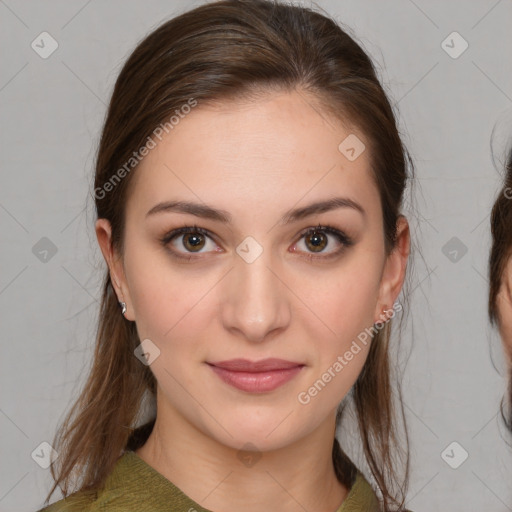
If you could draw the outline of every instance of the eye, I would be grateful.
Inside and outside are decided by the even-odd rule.
[[[301,233],[301,238],[293,247],[292,252],[304,252],[307,259],[325,259],[339,255],[343,251],[354,244],[353,240],[343,232],[331,226],[319,226],[309,228]],[[205,252],[220,252],[218,246],[213,242],[213,238],[209,231],[195,225],[193,226],[186,226],[173,230],[162,237],[161,242],[163,246],[169,248],[174,257],[190,260],[195,258],[194,254],[201,254]],[[297,250],[297,246],[304,245],[304,248]],[[333,248],[329,251],[325,251],[326,248]]]
[[[299,249],[307,253],[306,257],[310,259],[319,258],[326,258],[340,254],[344,249],[353,245],[353,240],[341,231],[331,226],[323,226],[319,225],[316,227],[307,229],[302,235],[296,246],[302,245],[305,249]],[[333,248],[329,251],[325,251],[326,248]],[[323,255],[317,256],[314,254],[321,254]]]
[[[200,254],[203,252],[216,251],[217,245],[213,241],[208,231],[195,225],[193,226],[185,226],[172,231],[165,235],[161,240],[162,244],[165,246],[172,246],[171,251],[178,257],[189,259],[193,258],[193,256],[185,256],[196,253]],[[208,250],[208,241],[212,242],[210,247]],[[206,247],[205,251],[202,250]]]

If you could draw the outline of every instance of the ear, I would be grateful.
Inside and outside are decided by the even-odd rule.
[[[101,251],[109,269],[110,276],[114,289],[119,301],[125,302],[127,310],[124,315],[126,319],[133,321],[135,320],[133,316],[132,303],[129,293],[129,289],[126,280],[122,259],[120,255],[115,251],[112,245],[111,228],[110,222],[107,219],[101,218],[96,221],[95,228],[97,238]],[[121,308],[119,313],[121,315]]]
[[[402,288],[405,279],[407,263],[410,252],[410,232],[407,220],[403,215],[399,215],[397,222],[397,228],[396,243],[395,247],[386,259],[379,289],[379,295],[374,316],[375,322],[382,321],[383,317],[383,310],[391,310]]]

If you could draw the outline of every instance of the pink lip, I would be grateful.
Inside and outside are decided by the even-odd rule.
[[[225,382],[241,390],[251,392],[264,392],[273,390],[287,382],[295,376],[301,369],[304,365],[299,363],[278,359],[272,358],[253,362],[243,359],[236,359],[211,363],[208,363],[214,372]]]

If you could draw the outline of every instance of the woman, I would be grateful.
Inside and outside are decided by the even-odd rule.
[[[408,445],[398,437],[388,352],[391,319],[402,306],[396,302],[405,280],[410,244],[408,222],[399,211],[412,164],[399,136],[394,114],[367,54],[333,21],[308,9],[260,0],[228,0],[202,5],[163,24],[136,46],[117,79],[100,142],[95,174],[96,236],[107,265],[93,367],[82,394],[53,444],[60,456],[51,469],[56,483],[67,497],[72,476],[81,479],[74,494],[44,510],[121,510],[304,511],[341,512],[403,509],[408,479]],[[375,491],[335,439],[336,428],[346,417],[348,398],[354,409],[365,459],[375,485]]]
[[[491,324],[498,327],[504,347],[507,360],[508,376],[508,414],[505,410],[505,396],[500,408],[505,427],[512,433],[512,256],[512,147],[507,159],[504,184],[493,206],[491,217],[492,244],[489,261],[489,278],[490,284],[488,310]]]

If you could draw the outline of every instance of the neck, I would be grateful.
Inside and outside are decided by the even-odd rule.
[[[336,477],[332,460],[332,449],[335,432],[335,414],[331,416],[313,432],[293,444],[262,453],[238,450],[224,445],[197,429],[174,411],[158,406],[158,415],[152,432],[145,444],[135,452],[195,502],[209,510],[260,512],[277,509],[283,512],[303,512],[308,509],[323,512],[336,512],[349,491]]]

